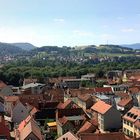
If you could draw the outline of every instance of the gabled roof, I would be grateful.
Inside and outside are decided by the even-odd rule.
[[[25,140],[28,135],[32,133],[40,140],[42,140],[42,137],[40,129],[37,125],[35,121],[34,121],[32,118],[29,122],[24,128],[21,132],[20,135],[20,140]]]
[[[95,92],[104,93],[108,92],[112,92],[112,88],[110,87],[98,87],[94,88],[95,90]]]
[[[42,140],[42,137],[40,129],[34,119],[30,116],[27,117],[27,118],[20,123],[18,128],[19,134],[19,139],[21,140],[25,140],[25,139],[28,135],[32,133],[40,140]]]
[[[134,123],[139,117],[140,119],[140,108],[136,107],[132,107],[123,117],[125,119],[129,121]]]
[[[130,94],[135,94],[139,92],[140,92],[140,89],[137,87],[133,87],[129,88],[129,90]]]
[[[128,97],[129,98],[124,98],[118,102],[118,106],[124,107],[127,106],[131,101],[132,103],[132,98]]]
[[[98,102],[94,104],[91,108],[92,110],[97,112],[101,114],[105,114],[108,110],[110,110],[112,106],[100,100]]]
[[[69,132],[66,133],[57,139],[58,140],[63,140],[63,138],[68,138],[68,140],[78,140],[78,139],[73,133]]]
[[[64,117],[58,119],[59,121],[62,126],[66,124],[68,121],[68,120],[66,116],[62,116]]]
[[[69,99],[63,103],[59,103],[57,107],[57,108],[62,109],[68,108],[66,107],[72,103],[73,102]]]
[[[91,96],[88,94],[83,94],[85,95],[80,94],[79,96],[78,94],[78,98],[83,101],[85,102],[90,99],[92,100]]]
[[[91,123],[88,121],[86,121],[82,127],[81,127],[77,133],[79,134],[80,133],[91,133],[96,131],[96,127]]]

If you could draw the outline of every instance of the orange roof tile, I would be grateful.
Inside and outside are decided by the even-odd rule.
[[[92,106],[91,109],[101,114],[105,114],[112,106],[100,100]]]
[[[64,109],[71,103],[73,102],[69,99],[63,103],[59,103],[57,107],[57,108],[62,109]]]
[[[19,100],[19,97],[17,96],[6,96],[5,99],[6,102],[15,102]]]
[[[88,94],[84,94],[86,95],[78,95],[78,98],[81,99],[81,100],[86,102],[87,100],[92,99],[90,95]]]
[[[107,92],[112,92],[112,88],[110,87],[96,87],[95,90],[95,92],[100,92],[98,93],[104,92],[102,93]]]
[[[122,107],[123,107],[127,106],[131,101],[132,103],[132,98],[128,97],[130,98],[124,98],[118,102],[118,105]]]
[[[140,92],[140,89],[137,87],[131,87],[133,88],[129,88],[130,95],[132,92],[132,94],[136,94],[136,93]]]
[[[31,133],[35,135],[38,139],[38,140],[42,140],[42,137],[40,129],[37,124],[32,118],[22,130],[20,133],[20,140],[25,140],[30,133],[31,135]]]
[[[66,124],[68,120],[66,116],[63,116],[63,118],[59,118],[59,121],[61,124],[62,125]]]
[[[96,131],[96,127],[91,123],[87,121],[86,121],[82,127],[81,127],[77,133],[79,134],[80,133],[91,133]]]
[[[125,119],[130,121],[131,122],[135,122],[140,116],[140,108],[136,107],[132,107],[123,117]]]
[[[63,140],[63,138],[68,138],[68,140],[78,140],[77,136],[75,136],[72,132],[68,132],[66,133],[60,137],[56,139],[59,140]]]

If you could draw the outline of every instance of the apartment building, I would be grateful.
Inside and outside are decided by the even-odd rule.
[[[140,137],[140,108],[136,107],[134,107],[130,109],[123,117],[123,131],[127,136],[132,137],[138,137],[136,138]]]

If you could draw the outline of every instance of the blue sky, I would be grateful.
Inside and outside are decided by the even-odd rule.
[[[111,44],[120,44],[135,43],[140,42],[140,0],[0,0],[0,42],[28,42],[32,43],[37,46],[50,45],[56,45],[61,46],[65,45],[69,46],[84,45],[97,44],[95,45],[108,43]]]

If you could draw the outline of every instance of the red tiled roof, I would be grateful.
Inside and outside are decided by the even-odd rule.
[[[86,102],[87,100],[91,99],[91,96],[88,94],[84,94],[86,95],[78,95],[78,98],[81,100]]]
[[[96,92],[102,93],[101,92],[103,93],[106,92],[104,93],[108,92],[112,92],[112,88],[110,87],[100,87],[102,88],[96,87],[95,89],[95,93]]]
[[[101,114],[105,114],[112,106],[100,100],[92,106],[91,109]]]
[[[128,93],[122,92],[119,92],[115,93],[115,95],[120,97],[123,98],[129,97]]]
[[[75,136],[72,132],[68,132],[66,133],[60,137],[56,139],[59,140],[63,140],[63,138],[68,138],[68,140],[78,140],[77,136]]]
[[[124,98],[118,102],[118,105],[122,107],[123,107],[127,106],[131,101],[132,103],[132,98],[128,97],[130,98]]]
[[[24,140],[30,133],[32,133],[37,137],[38,137],[39,140],[42,140],[42,136],[40,130],[40,129],[34,119],[29,115],[27,118],[20,123],[17,130],[18,130],[19,134],[19,136],[20,140]]]
[[[65,125],[66,124],[68,120],[66,116],[63,116],[63,118],[60,118],[58,119],[61,124],[61,125]]]
[[[132,92],[132,94],[136,94],[136,93],[140,92],[140,89],[137,87],[133,87],[129,88],[130,95]]]
[[[131,122],[135,122],[140,116],[140,109],[136,107],[132,107],[123,117],[125,119],[130,121]]]
[[[96,131],[96,127],[91,123],[87,121],[86,121],[82,127],[81,127],[77,133],[79,134],[80,133],[91,133]]]
[[[26,119],[21,122],[18,127],[19,132],[23,131],[22,130],[31,119],[31,118],[30,114]]]
[[[31,116],[32,116],[37,112],[39,111],[36,107],[32,107],[34,108],[30,111]]]
[[[57,107],[57,108],[62,109],[68,108],[66,107],[71,103],[73,102],[69,99],[63,103],[59,103]]]
[[[42,137],[40,129],[37,124],[32,118],[25,126],[20,133],[20,140],[25,140],[28,136],[28,135],[32,133],[33,135],[37,137],[38,140],[42,140]]]
[[[6,102],[15,102],[19,100],[19,97],[17,96],[6,96],[5,99]]]
[[[80,135],[81,139],[82,140],[126,140],[125,135],[124,134],[119,132],[114,132],[116,133],[101,133],[97,134],[91,133],[84,133]]]

